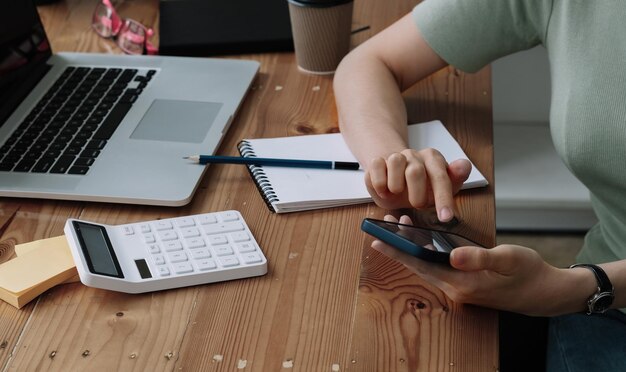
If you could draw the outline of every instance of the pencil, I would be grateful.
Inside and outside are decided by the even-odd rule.
[[[239,164],[263,166],[291,167],[300,168],[336,169],[339,170],[360,170],[360,164],[356,162],[335,161],[317,160],[283,159],[269,158],[242,157],[226,156],[194,155],[183,158],[202,164],[220,163],[223,164]]]

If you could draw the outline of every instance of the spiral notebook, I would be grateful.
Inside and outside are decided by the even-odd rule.
[[[284,213],[342,206],[371,202],[372,200],[364,184],[364,171],[292,168],[249,165],[248,169],[263,198],[272,212]],[[345,161],[356,161],[339,133],[328,134],[242,140],[237,147],[243,157],[257,157]],[[431,147],[439,150],[449,162],[462,158],[469,159],[456,141],[439,120],[425,123],[409,125],[409,146],[414,149],[421,149]],[[472,162],[472,172],[462,188],[469,188],[485,186],[489,183]]]

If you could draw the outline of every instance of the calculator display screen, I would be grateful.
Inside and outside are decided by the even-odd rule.
[[[81,247],[91,273],[122,278],[124,277],[118,261],[107,234],[105,228],[101,226],[74,221],[73,224],[79,240]]]

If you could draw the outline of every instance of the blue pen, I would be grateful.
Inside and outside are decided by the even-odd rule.
[[[267,158],[244,157],[224,156],[192,155],[184,158],[202,164],[218,163],[227,164],[239,164],[263,166],[291,167],[302,168],[334,169],[341,170],[360,170],[360,165],[356,162],[335,161],[313,160],[285,159]]]

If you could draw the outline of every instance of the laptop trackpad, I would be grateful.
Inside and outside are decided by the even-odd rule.
[[[158,99],[153,101],[151,105],[129,138],[151,140],[196,143],[201,143],[203,142],[219,111],[223,103],[189,101],[177,100],[166,100]]]

